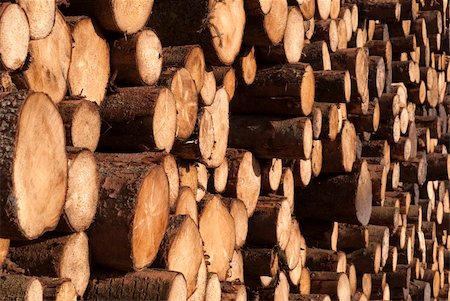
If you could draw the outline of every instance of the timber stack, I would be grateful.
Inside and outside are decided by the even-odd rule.
[[[450,88],[450,44],[448,0],[98,0],[0,0],[0,300],[310,300],[450,300]]]

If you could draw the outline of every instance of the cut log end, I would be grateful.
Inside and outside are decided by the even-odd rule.
[[[304,34],[303,18],[300,9],[294,7],[290,9],[288,14],[287,21],[286,29],[284,34],[283,43],[284,50],[286,58],[289,63],[294,63],[299,62],[302,52],[304,40],[305,32]]]
[[[0,35],[1,39],[0,44],[0,48],[1,64],[8,69],[15,70],[23,66],[27,57],[30,35],[30,28],[28,23],[27,16],[20,6],[17,4],[9,4],[0,15]],[[25,2],[24,0],[19,2]]]
[[[238,175],[239,180],[236,187],[237,197],[243,201],[246,206],[247,210],[248,216],[252,215],[256,207],[260,191],[261,183],[261,174],[260,167],[259,163],[252,153],[246,152],[243,156],[241,163],[239,164]]]
[[[24,236],[30,239],[37,237],[47,230],[55,227],[58,222],[60,214],[64,204],[67,184],[67,159],[65,150],[62,120],[57,109],[46,95],[41,93],[32,93],[26,100],[21,110],[20,119],[18,123],[19,130],[16,139],[16,147],[13,171],[13,180],[16,199],[17,212],[17,221]]]
[[[356,132],[354,126],[349,122],[345,122],[345,123],[341,131],[341,145],[342,157],[343,161],[342,164],[345,171],[350,172],[356,159]]]
[[[2,292],[2,297],[6,300],[13,300],[36,301],[43,301],[43,289],[42,285],[38,279],[34,277],[29,277],[21,275],[6,275],[0,279],[0,288]]]
[[[155,166],[149,172],[143,181],[137,196],[137,201],[134,216],[131,242],[132,244],[132,252],[133,264],[136,269],[140,269],[144,267],[152,261],[156,255],[159,245],[164,233],[168,218],[167,215],[169,204],[169,187],[167,178],[162,167]],[[151,216],[148,212],[152,212]]]
[[[300,93],[301,109],[305,116],[309,115],[312,111],[314,103],[315,93],[315,80],[313,70],[311,67],[307,67],[302,77],[300,87],[299,85]]]
[[[111,16],[107,19],[108,13],[103,17],[101,12],[108,9],[105,7],[98,8],[99,20],[103,27],[111,31],[122,32],[129,35],[137,32],[144,27],[148,20],[151,13],[154,1],[140,0],[133,1],[126,4],[115,0],[107,4],[111,6]]]
[[[35,1],[31,0],[20,0],[16,2],[22,7],[25,12],[27,17],[30,28],[30,38],[34,40],[40,39],[44,38],[49,35],[53,27],[54,21],[55,20],[56,2],[55,0],[44,0],[41,5],[35,5]]]
[[[156,83],[159,78],[161,72],[162,66],[162,48],[161,43],[155,32],[149,30],[145,30],[138,34],[136,42],[136,63],[140,77],[143,82],[148,85],[152,85]],[[131,18],[129,15],[127,18]]]
[[[213,102],[216,91],[216,80],[213,71],[205,71],[203,85],[201,90],[200,91],[200,98],[201,100],[204,105],[211,105]]]
[[[98,107],[94,104],[88,101],[82,101],[80,104],[78,109],[73,113],[72,118],[70,129],[71,141],[74,147],[86,148],[94,152],[97,147],[100,135],[101,121],[99,112]]]
[[[371,214],[372,202],[372,185],[370,173],[367,166],[367,162],[364,160],[361,166],[358,181],[358,186],[356,194],[355,201],[356,214],[358,219],[362,225],[367,225],[369,222]]]
[[[153,127],[152,125],[153,136],[154,142],[157,149],[164,150],[170,152],[174,143],[177,131],[177,124],[178,114],[176,113],[178,108],[177,103],[178,98],[174,97],[174,94],[167,89],[162,89],[158,96],[154,109],[153,120],[152,118]]]

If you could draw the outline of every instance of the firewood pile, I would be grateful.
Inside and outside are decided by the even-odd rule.
[[[0,1],[0,300],[290,300],[313,301],[338,300],[450,300],[450,123],[450,46],[448,0],[32,0]]]

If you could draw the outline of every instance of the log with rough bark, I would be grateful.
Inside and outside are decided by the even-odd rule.
[[[84,299],[87,300],[107,300],[105,299],[128,300],[136,299],[143,300],[187,300],[187,289],[186,282],[182,274],[177,272],[164,270],[152,269],[146,269],[141,271],[129,273],[123,276],[113,277],[105,277],[97,279],[92,279],[89,283]]]
[[[284,36],[288,18],[288,7],[287,0],[280,0],[276,1],[272,1],[270,10],[266,13],[260,10],[259,14],[250,14],[247,18],[245,24],[244,43],[248,45],[263,46],[276,45],[280,43]]]
[[[310,40],[313,42],[321,41],[325,41],[332,52],[335,52],[338,48],[339,39],[338,24],[336,20],[330,19],[320,20],[315,22],[314,29],[314,33]]]
[[[233,113],[246,114],[266,114],[284,116],[307,116],[312,112],[315,94],[315,82],[313,70],[308,64],[302,64],[298,64],[282,65],[258,70],[253,84],[249,86],[240,86],[237,92],[236,98],[231,104],[231,110]]]
[[[67,91],[67,81],[71,57],[72,47],[72,39],[69,27],[61,13],[57,11],[52,31],[46,38],[37,40],[30,41],[29,49],[31,61],[27,69],[23,72],[24,82],[26,87],[36,92],[42,92],[47,93],[54,103],[58,103],[62,101]]]
[[[322,249],[310,248],[307,250],[306,261],[306,265],[310,270],[317,271],[326,271],[338,273],[343,273],[346,271],[347,261],[345,253],[340,251],[338,252]]]
[[[110,74],[110,52],[108,44],[91,19],[87,17],[66,17],[66,21],[70,27],[72,39],[72,51],[70,61],[69,70],[67,78],[69,94],[72,96],[82,96],[99,104],[103,101],[105,94]]]
[[[364,225],[368,224],[371,215],[372,201],[372,187],[370,175],[367,167],[367,163],[363,161],[358,168],[351,174],[337,176],[326,179],[318,179],[305,188],[296,191],[297,201],[299,205],[296,212],[297,217],[307,217],[325,220],[355,223]],[[313,202],[309,201],[312,199],[316,200]]]
[[[69,278],[58,278],[40,277],[39,280],[42,285],[44,290],[43,292],[44,300],[67,301],[72,301],[77,299],[77,293],[74,285]]]
[[[198,124],[192,135],[185,141],[176,141],[172,152],[179,157],[184,159],[197,160],[202,162],[209,168],[216,168],[222,163],[225,157],[228,143],[229,127],[229,98],[227,93],[224,88],[220,88],[216,93],[213,101],[211,105],[202,107],[199,113]]]
[[[351,90],[351,82],[350,73],[347,71],[334,71],[330,70],[328,71],[314,71],[315,83],[315,99],[317,102],[340,103],[350,102]]]
[[[60,219],[57,231],[68,232],[81,232],[86,230],[92,223],[96,212],[99,195],[99,188],[98,175],[96,161],[93,155],[89,150],[83,149],[68,149],[68,178],[66,198],[63,213]]]
[[[284,197],[260,197],[258,200],[255,211],[248,221],[248,225],[247,244],[263,247],[271,247],[277,245],[283,250],[285,249],[288,244],[291,226],[291,212],[289,204]]]
[[[263,192],[273,192],[278,190],[280,184],[282,173],[282,168],[283,168],[281,159],[273,158],[274,159],[260,161],[261,169],[261,188]]]
[[[345,273],[327,272],[311,272],[310,276],[311,280],[311,293],[316,294],[327,294],[335,300],[350,300],[351,294],[351,290],[349,280]]]
[[[28,243],[24,245],[10,248],[9,255],[12,261],[25,269],[26,274],[44,276],[58,278],[68,278],[74,284],[76,291],[79,296],[83,295],[88,284],[90,273],[89,255],[88,238],[85,233],[82,232],[56,238],[53,238],[41,241]]]
[[[63,120],[65,129],[66,139],[66,145],[81,148],[86,148],[92,151],[92,152],[96,150],[100,136],[101,120],[98,105],[86,99],[67,99],[60,102],[57,106]]]
[[[100,176],[100,197],[96,217],[88,232],[93,261],[100,265],[127,271],[135,269],[141,269],[152,263],[157,253],[167,225],[169,214],[169,187],[168,180],[163,168],[152,162],[136,162],[112,160],[115,156],[113,154],[96,157]],[[121,248],[117,250],[110,246],[120,242]]]
[[[267,277],[270,278],[275,277],[278,271],[279,267],[279,258],[278,253],[276,249],[267,249],[249,248],[242,251],[244,266],[244,277],[246,285],[250,287],[258,287],[262,285],[261,278]]]
[[[306,117],[301,117],[289,119],[281,119],[273,117],[235,115],[230,117],[230,124],[229,143],[230,147],[241,148],[248,149],[258,157],[270,159],[272,158],[293,159],[301,158],[302,159],[309,159],[311,155],[313,137],[311,120]]]
[[[357,269],[359,273],[378,273],[380,269],[381,265],[381,247],[379,243],[375,243],[373,244],[369,244],[367,248],[361,249],[353,252],[347,255],[347,259],[349,262],[354,264]]]
[[[321,140],[322,142],[322,156],[323,160],[322,169],[322,173],[350,172],[355,162],[357,149],[356,144],[356,130],[352,123],[347,121],[343,126],[340,133],[334,141],[326,139]]]
[[[0,184],[0,236],[4,238],[21,239],[19,238],[33,239],[56,227],[63,208],[67,185],[67,160],[64,142],[64,132],[63,123],[57,109],[48,96],[42,93],[29,93],[25,90],[12,93],[4,94],[0,100],[0,115],[5,125],[0,131],[0,163],[0,176],[2,180]]]
[[[304,237],[306,241],[308,246],[316,248],[327,249],[337,251],[338,241],[340,245],[339,234],[339,226],[337,222],[327,222],[319,221],[311,219],[303,219],[299,220],[301,232]]]
[[[400,20],[401,13],[402,7],[400,1],[394,0],[388,0],[384,1],[358,1],[359,7],[358,5],[360,15],[365,17],[369,19],[379,20],[383,22],[395,22]]]
[[[11,300],[38,301],[44,300],[43,295],[43,287],[38,278],[20,275],[3,275],[0,278],[0,289],[2,293],[0,300],[4,301]]]
[[[170,151],[174,142],[177,129],[177,118],[176,99],[171,91],[166,88],[144,86],[146,87],[140,87],[118,88],[116,92],[107,96],[103,102],[101,108],[101,114],[103,121],[103,132],[100,138],[100,149],[113,150],[130,151],[155,149]]]
[[[327,43],[324,41],[318,41],[311,43],[305,43],[300,61],[304,63],[310,64],[313,69],[317,71],[320,70],[331,70],[331,63],[330,56]]]
[[[450,162],[449,155],[445,154],[427,154],[427,174],[426,178],[430,181],[437,180],[443,180],[448,181],[450,176],[449,169],[450,171]]]
[[[4,3],[0,3],[0,34],[2,38],[0,45],[1,64],[5,69],[16,70],[20,68],[25,64],[27,57],[30,38],[31,33],[26,13],[22,8],[26,7],[26,1],[18,1],[20,4]],[[54,8],[54,2],[53,4],[53,10]]]
[[[163,239],[159,248],[157,257],[153,266],[176,272],[182,273],[186,281],[187,289],[187,297],[191,296],[196,289],[198,272],[203,256],[203,249],[202,240],[197,226],[189,216],[185,215],[174,215],[169,218],[168,225]]]
[[[261,182],[261,175],[260,166],[257,160],[252,153],[244,150],[232,149],[228,149],[226,154],[228,165],[228,179],[223,195],[237,198],[244,202],[249,218],[255,210],[260,192]]]
[[[216,272],[220,280],[225,281],[227,277],[228,272],[236,243],[235,224],[232,216],[227,208],[223,203],[219,195],[207,195],[199,204],[199,230],[204,243],[205,254],[209,256],[208,272]]]
[[[367,228],[363,226],[359,225],[347,224],[343,223],[339,223],[337,233],[338,231],[337,237],[338,235],[337,244],[337,250],[347,251],[354,251],[366,247],[369,241],[369,234]]]
[[[161,40],[163,46],[173,46],[195,44],[200,44],[205,51],[206,60],[211,63],[219,63],[227,65],[232,64],[239,52],[244,34],[244,27],[246,22],[245,17],[244,5],[242,0],[214,2],[202,1],[188,1],[170,0],[172,1],[155,2],[148,25],[156,31]],[[168,10],[172,12],[170,15],[167,14]]]

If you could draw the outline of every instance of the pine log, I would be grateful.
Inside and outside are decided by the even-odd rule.
[[[225,281],[228,273],[230,262],[232,258],[234,248],[236,244],[235,225],[233,218],[219,196],[213,195],[205,197],[199,204],[199,230],[204,243],[205,254],[209,256],[209,262],[208,271],[211,272],[217,273],[219,280]]]
[[[238,82],[247,85],[251,85],[254,81],[256,76],[257,68],[257,64],[255,51],[255,47],[247,47],[242,49],[240,54],[235,64],[235,68],[237,75]]]
[[[307,217],[341,222],[356,223],[366,225],[369,221],[371,213],[372,201],[372,187],[370,178],[370,174],[367,167],[367,164],[364,160],[355,172],[347,175],[341,175],[327,179],[322,179],[312,183],[309,187],[297,191],[298,202],[300,209],[295,213],[299,217]],[[315,199],[315,202],[310,202],[311,197]]]
[[[63,213],[58,224],[57,231],[68,232],[81,232],[87,230],[93,221],[97,208],[99,193],[99,188],[98,175],[96,161],[93,155],[89,150],[83,149],[68,149],[68,178],[66,198]]]
[[[197,189],[195,193],[194,192],[196,201],[200,201],[206,195],[209,176],[209,174],[206,165],[202,164],[203,163],[195,162],[195,167],[197,171]]]
[[[38,278],[20,275],[3,275],[0,279],[0,290],[2,291],[2,295],[0,296],[0,300],[4,301],[11,300],[38,301],[43,301],[43,287]]]
[[[410,183],[417,183],[421,185],[425,182],[427,173],[427,165],[426,156],[423,154],[418,154],[417,158],[412,159],[408,162],[400,162],[400,181]]]
[[[347,71],[333,71],[314,71],[315,83],[315,99],[317,102],[340,103],[350,102],[351,90],[351,82],[350,73]]]
[[[294,176],[291,168],[287,167],[286,167],[282,169],[282,173],[279,187],[277,193],[277,194],[282,196],[285,197],[290,206],[291,212],[292,213],[294,209],[294,201],[295,185]]]
[[[388,259],[390,250],[389,241],[390,235],[389,228],[384,226],[370,225],[367,226],[367,227],[369,235],[368,244],[380,244],[381,250],[381,267],[384,267]]]
[[[100,265],[127,271],[135,269],[140,269],[150,264],[154,260],[168,222],[169,206],[169,187],[168,180],[163,168],[151,162],[111,162],[107,155],[101,160],[97,157],[100,179],[100,197],[98,209],[94,222],[89,230],[89,235],[93,260]],[[120,242],[122,247],[118,250],[112,249],[111,244]],[[152,240],[143,240],[142,237],[152,237]]]
[[[389,227],[389,228],[392,233],[396,231],[399,225],[400,212],[399,208],[393,207],[372,206],[372,213],[370,219],[370,223],[374,225],[380,225]]]
[[[395,22],[400,20],[401,12],[402,5],[401,5],[400,1],[394,0],[388,0],[384,1],[358,1],[360,14],[365,17],[369,19],[379,20],[385,22]]]
[[[374,97],[380,97],[384,89],[386,80],[385,77],[386,76],[385,63],[383,57],[379,56],[369,56],[369,78],[368,76],[369,83],[369,96]]]
[[[217,88],[224,88],[228,94],[230,103],[233,100],[235,93],[237,85],[236,78],[236,72],[234,67],[226,66],[213,66],[212,68],[216,83]]]
[[[187,300],[192,301],[201,301],[205,300],[206,289],[207,283],[208,271],[207,273],[206,263],[204,258],[203,257],[197,274],[197,286],[195,291],[194,292]]]
[[[179,191],[178,198],[176,201],[176,207],[174,208],[171,207],[171,213],[174,213],[176,215],[187,215],[193,220],[196,225],[198,225],[198,211],[196,198],[191,188],[186,186],[182,186]]]
[[[169,218],[168,225],[163,239],[160,246],[155,262],[153,266],[180,273],[185,277],[187,288],[187,296],[190,297],[196,288],[198,271],[203,257],[203,248],[202,239],[196,224],[188,215],[174,215]]]
[[[105,39],[95,26],[96,26],[90,18],[81,16],[83,17],[67,17],[66,21],[70,27],[72,39],[72,51],[70,60],[69,71],[67,77],[69,93],[72,96],[82,96],[99,104],[103,101],[105,94],[110,74],[110,54],[109,47]],[[95,55],[95,59],[91,58]]]
[[[301,254],[301,250],[302,246],[301,244],[302,236],[298,222],[294,219],[292,219],[288,241],[286,248],[282,252],[283,255],[282,258],[283,263],[288,267],[289,271],[293,270],[297,267],[299,263],[302,265]]]
[[[450,168],[450,162],[449,155],[445,154],[427,154],[427,180],[431,181],[436,180],[446,180],[446,181],[450,179],[450,174],[448,171]]]
[[[154,269],[145,269],[145,270],[129,273],[123,276],[100,279],[94,279],[90,281],[86,293],[85,300],[104,300],[108,299],[123,300],[131,300],[135,299],[144,300],[187,300],[187,294],[186,281],[181,273],[171,271]]]
[[[195,162],[189,161],[179,161],[178,164],[178,169],[180,184],[180,186],[185,186],[190,188],[194,194],[195,195],[198,190],[199,186],[198,178],[199,178],[198,172],[197,165]]]
[[[337,249],[341,251],[354,251],[358,249],[365,248],[369,241],[369,235],[368,231],[366,227],[359,225],[355,225],[342,223],[338,223],[338,232]]]
[[[322,152],[323,158],[322,171],[323,173],[346,172],[350,172],[356,159],[356,130],[351,122],[345,122],[343,127],[340,133],[334,141],[322,139]]]
[[[281,159],[273,158],[274,159],[260,161],[261,169],[261,188],[263,192],[273,192],[278,190],[280,184],[282,173],[282,168],[283,168]]]
[[[214,99],[216,91],[216,80],[214,76],[214,72],[212,70],[210,71],[206,71],[205,69],[205,73],[203,77],[204,78],[203,82],[203,86],[199,94],[199,99],[203,105],[211,105]]]
[[[256,295],[254,298],[261,300],[288,300],[289,296],[289,292],[290,288],[288,280],[286,276],[285,272],[281,271],[278,275],[271,280],[271,282],[264,286],[257,289]]]
[[[81,232],[61,237],[54,238],[10,248],[10,257],[12,261],[23,267],[28,275],[35,275],[59,278],[69,278],[74,285],[78,296],[83,296],[89,281],[90,272],[88,239],[85,233]]]
[[[66,138],[66,145],[75,147],[86,148],[93,152],[96,150],[100,135],[101,122],[98,105],[88,100],[82,99],[68,99],[58,103],[58,108],[64,123]]]
[[[291,212],[289,204],[285,198],[279,197],[260,197],[253,215],[248,219],[248,227],[247,244],[254,245],[260,247],[269,247],[278,245],[281,250],[284,250],[288,244],[291,226]]]
[[[440,276],[439,271],[434,271],[429,269],[425,269],[422,277],[422,281],[429,283],[431,288],[431,293],[434,298],[436,298],[439,296],[440,284]]]
[[[334,222],[324,222],[311,219],[301,219],[299,220],[301,232],[304,237],[306,241],[308,246],[315,248],[327,249],[330,250],[337,251],[338,247],[338,244],[341,245],[341,241],[339,237],[339,230],[341,224]],[[339,250],[343,250],[340,247]]]
[[[39,280],[42,285],[44,290],[43,292],[44,300],[66,301],[70,301],[77,300],[77,293],[74,285],[69,278],[56,278],[40,277]]]
[[[230,117],[230,124],[229,143],[230,147],[247,149],[254,153],[258,157],[270,159],[276,157],[284,159],[294,159],[298,158],[305,159],[309,159],[311,155],[313,135],[311,121],[306,117],[301,117],[281,120],[277,118],[235,115]]]
[[[36,92],[42,92],[47,93],[54,103],[59,103],[64,97],[67,91],[67,81],[72,49],[72,39],[70,34],[70,30],[62,14],[57,10],[52,31],[46,38],[37,40],[30,41],[29,50],[31,57],[31,61],[28,67],[23,73],[25,84],[26,87]]]
[[[33,0],[20,0],[16,2],[21,6],[24,11],[28,20],[29,26],[29,30],[30,34],[29,38],[33,40],[42,39],[49,35],[53,27],[55,19],[56,7],[56,0],[47,0],[40,5],[36,5]],[[8,22],[5,23],[8,24]]]
[[[347,264],[345,253],[340,251],[336,252],[329,250],[319,249],[313,248],[309,248],[307,252],[306,265],[310,270],[315,271],[327,271],[339,273],[345,273]]]
[[[248,230],[248,221],[247,210],[245,204],[240,200],[236,198],[222,198],[222,202],[225,207],[229,210],[230,214],[233,218],[235,227],[236,247],[240,248],[245,244],[247,236]]]
[[[205,52],[206,61],[215,64],[219,63],[227,65],[231,65],[238,54],[241,47],[244,31],[244,26],[246,22],[245,16],[244,5],[242,0],[228,2],[218,2],[210,3],[206,0],[198,2],[173,0],[175,1],[171,1],[155,2],[148,25],[156,31],[164,47],[194,44],[200,44]],[[169,16],[168,11],[172,12]]]
[[[359,273],[378,273],[380,269],[381,265],[381,256],[382,258],[381,245],[378,243],[370,243],[366,248],[355,251],[347,255],[347,260],[355,265]]]
[[[9,250],[10,241],[11,240],[7,239],[0,238],[0,265],[3,265],[7,257]]]
[[[28,54],[29,43],[31,34],[29,23],[27,19],[27,13],[29,10],[24,11],[23,8],[27,6],[25,2],[29,1],[18,1],[18,4],[14,4],[7,2],[0,4],[0,22],[3,26],[0,26],[0,34],[2,37],[2,41],[0,44],[0,48],[1,64],[5,69],[16,70],[20,68],[25,64]],[[52,25],[53,27],[54,13],[52,17]],[[51,11],[51,3],[49,3],[49,8]],[[45,18],[38,20],[44,22]],[[50,33],[51,27],[50,27],[47,32]],[[33,22],[33,31],[34,29],[34,19]],[[47,26],[47,24],[43,24],[43,26]],[[54,2],[53,4],[53,11],[54,9]]]
[[[131,87],[129,88],[118,88],[116,93],[107,96],[103,102],[101,108],[101,115],[104,121],[103,132],[100,138],[100,148],[107,150],[136,151],[148,150],[154,148],[162,150],[171,151],[177,131],[177,118],[176,99],[171,91],[167,88],[153,87]]]
[[[311,272],[311,293],[316,294],[327,294],[334,300],[350,300],[351,293],[350,284],[348,278],[344,273],[326,272]]]
[[[56,227],[63,208],[67,185],[67,160],[64,142],[64,132],[63,123],[57,109],[49,98],[42,93],[28,93],[28,91],[20,91],[13,93],[4,94],[0,101],[0,115],[4,123],[0,133],[0,176],[1,180],[0,185],[0,237],[15,239],[33,239]]]
[[[233,282],[238,282],[243,283],[244,277],[244,266],[242,252],[241,250],[237,250],[235,249],[233,253],[233,255],[232,259],[230,263],[230,268],[228,276],[226,280],[226,281]]]
[[[251,248],[242,250],[243,259],[244,265],[244,277],[246,285],[253,288],[261,286],[261,282],[260,278],[264,276],[274,277],[278,271],[279,266],[278,259],[278,254],[276,250],[272,249],[260,249]]]
[[[215,168],[211,176],[210,174],[209,180],[208,187],[214,187],[214,191],[217,193],[223,193],[226,187],[228,180],[228,159],[225,157],[223,161],[219,166]]]
[[[339,37],[338,28],[338,24],[335,20],[329,19],[324,20],[320,20],[315,22],[314,29],[314,33],[310,40],[313,42],[321,41],[325,41],[332,52],[334,52],[338,49]]]
[[[256,207],[259,195],[261,183],[261,178],[260,165],[254,156],[249,151],[234,149],[227,149],[228,173],[228,181],[224,192],[224,196],[235,197],[243,201],[247,209],[248,216],[250,217],[253,213]]]
[[[305,43],[300,61],[306,63],[310,64],[314,70],[331,70],[331,63],[330,56],[327,43],[322,40],[310,43]]]

